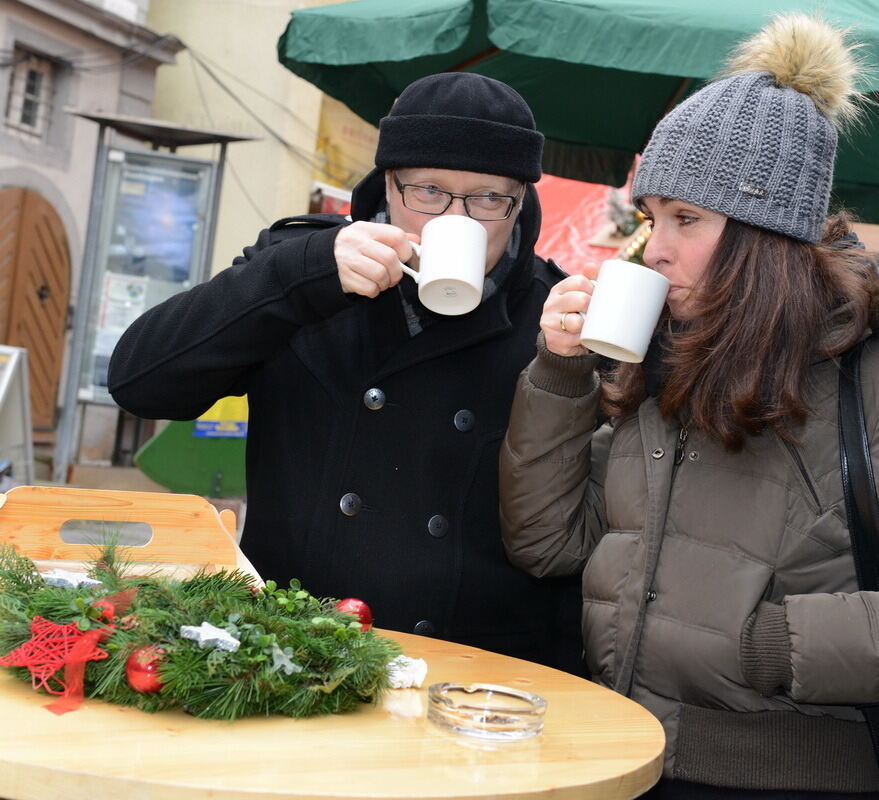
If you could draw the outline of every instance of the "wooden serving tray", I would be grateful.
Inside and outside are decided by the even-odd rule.
[[[259,578],[235,542],[236,523],[235,514],[230,508],[219,511],[202,497],[182,494],[35,486],[19,486],[0,496],[0,542],[9,543],[40,566],[74,569],[94,560],[107,541],[119,536],[124,558],[132,563],[132,571],[156,570],[183,575],[205,568],[239,568]],[[124,532],[133,528],[140,530],[140,544],[125,541]],[[94,535],[77,535],[77,529],[84,527],[90,529]]]

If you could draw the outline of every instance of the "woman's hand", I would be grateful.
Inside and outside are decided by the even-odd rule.
[[[593,290],[593,281],[591,277],[597,275],[597,266],[590,265],[582,274],[572,275],[555,285],[551,290],[544,305],[540,325],[545,337],[547,349],[558,355],[565,356],[581,355],[586,352],[580,343],[580,335],[583,325],[583,317],[579,314],[587,309]]]
[[[399,282],[402,276],[401,263],[409,260],[414,253],[410,242],[419,240],[418,235],[405,233],[401,228],[387,224],[358,221],[342,229],[335,238],[334,253],[337,264],[342,291],[372,298]]]

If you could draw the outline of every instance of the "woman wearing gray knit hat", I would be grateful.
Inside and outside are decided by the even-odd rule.
[[[683,102],[660,122],[642,156],[633,185],[634,200],[653,223],[643,262],[670,279],[666,310],[643,364],[624,364],[599,375],[596,355],[583,351],[578,335],[593,286],[584,276],[572,276],[553,288],[544,307],[537,356],[521,375],[501,459],[501,507],[505,546],[512,561],[536,576],[583,574],[583,633],[587,663],[594,680],[642,703],[662,721],[668,739],[663,779],[648,795],[663,798],[829,798],[879,796],[879,769],[862,705],[879,703],[879,592],[862,589],[852,547],[840,464],[839,357],[860,346],[861,381],[874,473],[879,472],[879,342],[869,334],[879,326],[879,282],[873,261],[838,216],[826,220],[838,128],[856,117],[852,84],[858,66],[842,33],[818,19],[787,14],[739,47],[728,73]],[[597,427],[600,407],[611,422]]]

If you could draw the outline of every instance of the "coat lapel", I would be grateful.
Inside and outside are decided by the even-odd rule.
[[[417,364],[434,358],[438,358],[453,352],[457,352],[510,330],[512,326],[506,310],[506,292],[500,291],[477,309],[465,315],[440,319],[427,327],[415,337],[408,337],[396,346],[386,351],[386,357],[377,367],[375,379],[379,380]]]
[[[409,341],[409,337],[399,296],[396,291],[386,291],[374,299],[361,299],[350,308],[321,322],[303,327],[290,341],[290,346],[296,356],[333,397],[364,390],[364,386],[390,356]]]

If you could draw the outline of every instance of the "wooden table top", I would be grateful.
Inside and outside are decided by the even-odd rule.
[[[334,800],[373,798],[550,798],[560,800],[632,798],[647,790],[660,776],[665,737],[658,721],[636,703],[568,673],[472,648],[408,634],[381,632],[399,642],[407,655],[426,659],[429,673],[421,689],[390,690],[379,705],[365,704],[354,713],[299,720],[280,717],[249,718],[230,723],[197,719],[180,712],[147,713],[90,699],[77,711],[58,717],[43,708],[49,699],[0,670],[0,796],[12,800],[106,800],[111,797],[138,800],[251,800],[259,799]],[[548,701],[543,734],[516,742],[488,742],[445,732],[426,719],[428,685],[442,681],[498,683],[536,693]]]

